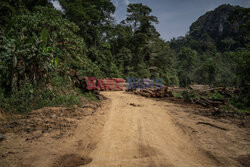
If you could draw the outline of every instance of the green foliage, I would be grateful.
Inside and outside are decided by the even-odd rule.
[[[183,98],[183,92],[172,92],[172,94],[173,94],[175,98]],[[186,91],[185,95],[187,93]]]
[[[249,74],[250,68],[250,44],[248,44],[247,48],[241,49],[235,52],[232,52],[231,55],[232,58],[236,64],[236,74],[238,82],[240,86],[244,85],[250,82],[250,72]]]
[[[220,86],[241,86],[249,82],[249,59],[249,34],[249,19],[247,19],[249,15],[249,8],[244,8],[237,6],[236,7],[229,5],[221,5],[213,11],[208,12],[191,25],[189,33],[186,36],[171,40],[169,44],[177,53],[177,61],[178,76],[180,83],[180,85],[185,87],[191,83],[206,84]]]
[[[0,91],[0,107],[7,111],[15,113],[26,113],[34,109],[38,109],[47,106],[61,106],[61,105],[65,106],[80,105],[81,103],[81,94],[78,95],[73,91],[70,92],[69,90],[72,89],[72,85],[70,85],[70,81],[64,78],[57,75],[54,75],[51,79],[51,86],[45,85],[42,84],[37,86],[33,86],[31,83],[27,83],[23,84],[20,90],[15,89],[13,90],[11,95],[9,96],[4,96],[4,95],[3,91]]]
[[[133,29],[137,36],[137,38],[142,39],[140,42],[144,43],[143,42],[143,38],[147,36],[149,37],[153,37],[155,34],[156,36],[158,35],[156,31],[154,26],[151,24],[156,23],[158,23],[158,18],[149,14],[153,11],[147,6],[143,5],[140,3],[138,4],[129,4],[128,7],[127,11],[128,13],[126,20],[126,21],[132,25]]]
[[[113,4],[110,0],[74,0],[76,1],[68,0],[60,0],[60,2],[65,10],[65,13],[68,18],[76,23],[80,28],[79,34],[84,38],[88,47],[94,47],[96,50],[102,42],[102,33],[106,32],[106,30],[110,28],[109,24],[111,24],[112,20],[111,14],[113,14],[115,10],[115,6]]]
[[[192,83],[192,73],[193,73],[196,66],[197,60],[197,52],[189,48],[183,47],[185,48],[182,48],[178,56],[178,62],[177,66],[178,70],[178,75],[180,83],[181,86],[185,87]]]
[[[202,62],[201,66],[196,68],[196,70],[195,70],[193,75],[197,82],[203,84],[207,84],[211,85],[216,83],[218,72],[218,67],[217,63],[213,60],[209,59],[211,60],[208,60],[204,62]]]
[[[250,114],[250,108],[249,108],[245,110],[238,110],[237,112],[241,114]]]
[[[15,112],[25,112],[35,108],[46,106],[80,104],[80,97],[74,93],[79,84],[75,83],[75,78],[69,74],[74,71],[85,77],[110,78],[130,77],[145,78],[162,78],[165,84],[186,87],[192,83],[226,86],[244,86],[250,82],[249,71],[249,17],[249,9],[227,5],[223,5],[199,18],[196,22],[191,25],[189,33],[183,37],[166,42],[161,39],[154,25],[158,23],[157,17],[153,16],[150,7],[142,4],[128,4],[127,18],[119,24],[115,24],[112,15],[115,11],[115,7],[110,0],[60,0],[64,13],[59,12],[46,0],[24,0],[12,1],[2,0],[0,4],[1,15],[0,20],[0,69],[0,107]],[[234,105],[245,111],[249,102],[248,92],[242,92],[241,97],[233,100]],[[182,96],[187,100],[193,101],[200,97],[194,92],[185,92],[181,95],[177,94],[178,98]],[[95,94],[82,90],[78,94],[92,100],[96,100]],[[217,91],[208,96],[218,99],[222,97]]]
[[[80,106],[81,105],[81,101],[80,96],[72,95],[74,94],[68,95],[67,94],[65,95],[59,94],[55,92],[45,91],[44,90],[40,96],[39,103],[38,103],[31,109],[38,109],[47,106],[71,106],[76,105]]]
[[[235,97],[231,99],[230,98],[230,103],[234,106],[240,110],[244,110],[249,112],[250,110],[250,99],[249,95],[250,97],[249,93],[247,94],[243,94]]]
[[[214,99],[224,99],[225,97],[223,95],[216,91],[213,92],[209,94],[208,95],[209,98]]]
[[[82,94],[82,96],[88,99],[93,101],[97,101],[98,100],[96,96],[93,92],[86,92]]]
[[[11,29],[1,35],[2,39],[1,41],[3,48],[3,50],[0,55],[2,58],[0,62],[2,69],[9,69],[11,65],[12,70],[3,70],[0,74],[3,78],[8,78],[3,85],[12,89],[12,87],[20,85],[23,80],[29,80],[35,84],[39,81],[48,79],[50,73],[54,71],[61,71],[62,73],[67,69],[76,69],[87,75],[99,75],[96,73],[101,73],[98,67],[85,56],[83,52],[87,50],[83,39],[74,34],[80,29],[75,24],[63,18],[60,12],[48,7],[38,7],[34,12],[16,16]]]
[[[35,7],[32,12],[27,12],[12,17],[11,28],[3,27],[0,31],[0,41],[1,45],[0,60],[1,107],[8,111],[17,112],[21,112],[21,113],[45,106],[69,105],[80,104],[80,97],[77,97],[73,92],[67,93],[62,90],[72,89],[73,86],[70,81],[65,81],[67,73],[72,69],[80,71],[84,75],[100,76],[102,73],[97,65],[96,65],[83,53],[87,51],[83,39],[76,34],[79,29],[77,25],[64,18],[61,13],[50,7]],[[51,83],[53,85],[51,89],[47,89],[46,86]],[[63,85],[67,83],[71,86],[66,88]]]
[[[190,101],[193,102],[198,99],[200,98],[198,94],[194,91],[190,91],[186,90],[184,91],[183,91],[181,95],[182,95],[182,96],[186,101]]]
[[[1,98],[0,107],[7,111],[13,112],[16,113],[23,113],[31,110],[31,99],[35,98],[34,97],[33,95],[34,91],[32,84],[26,83],[25,83],[22,87],[20,91],[19,91],[15,89],[12,94],[8,97],[6,97],[2,94]]]

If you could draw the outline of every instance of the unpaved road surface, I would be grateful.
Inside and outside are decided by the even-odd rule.
[[[183,166],[212,166],[216,163],[196,148],[194,143],[186,136],[175,125],[163,107],[153,100],[129,94],[125,94],[120,92],[107,92],[103,94],[111,99],[111,104],[109,116],[102,134],[103,136],[95,151],[91,155],[94,161],[88,165],[91,166],[126,166],[130,167],[135,166]]]
[[[79,166],[98,167],[171,167],[187,167],[242,166],[249,166],[250,152],[249,128],[243,128],[226,119],[220,119],[216,120],[203,116],[194,113],[203,109],[187,104],[179,104],[163,101],[159,101],[123,92],[103,92],[102,94],[108,98],[98,110],[80,118],[70,118],[77,126],[75,130],[69,129],[68,136],[59,137],[55,139],[55,135],[53,131],[35,140],[26,140],[20,134],[8,133],[4,135],[8,138],[0,143],[0,166],[24,166],[45,167],[49,166],[56,167],[75,167]]]

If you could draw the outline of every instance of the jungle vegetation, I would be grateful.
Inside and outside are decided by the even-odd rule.
[[[153,16],[151,8],[142,4],[129,4],[127,10],[127,18],[120,23],[116,23],[113,16],[116,9],[113,3],[109,0],[59,0],[63,8],[63,12],[56,10],[51,3],[46,0],[0,0],[0,108],[16,112],[24,112],[45,106],[68,104],[79,104],[81,96],[87,96],[95,99],[91,93],[87,92],[74,81],[70,74],[72,70],[83,76],[102,78],[124,78],[128,77],[147,78],[162,78],[165,85],[186,87],[193,83],[215,86],[244,87],[250,83],[250,45],[249,41],[250,19],[250,9],[237,6],[225,5],[220,6],[213,11],[208,12],[191,25],[189,31],[185,37],[174,38],[170,41],[166,41],[161,38],[155,27],[159,22],[156,16]],[[239,107],[249,108],[249,91],[244,89],[236,101]]]

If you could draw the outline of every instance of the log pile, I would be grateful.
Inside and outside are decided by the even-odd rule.
[[[216,91],[222,95],[226,97],[234,97],[232,96],[236,93],[239,93],[240,89],[232,88],[222,87],[218,87],[216,88],[212,88],[204,90],[199,91],[199,94],[202,95],[209,95],[207,94],[212,93]]]
[[[186,90],[185,88],[178,87],[174,86],[176,87],[168,87],[168,91],[169,90],[176,93],[180,93]]]
[[[99,90],[106,90],[119,91],[124,90],[125,82],[125,80],[121,78],[117,78],[113,79],[97,79],[98,84],[97,82],[98,91]]]
[[[191,85],[189,86],[190,90],[192,90],[196,92],[200,95],[203,96],[207,95],[216,91],[222,95],[226,97],[233,97],[233,94],[237,93],[241,90],[240,89],[234,88],[224,87],[220,87],[212,88],[208,85]]]
[[[81,73],[75,70],[68,70],[67,73],[70,79],[74,84],[74,85],[83,90],[97,90],[101,91],[106,90],[118,91],[123,90],[126,88],[126,84],[124,79],[120,78],[111,78],[101,79],[97,79],[94,77],[86,77],[82,75],[81,74]],[[91,84],[87,83],[91,80]],[[90,85],[91,89],[87,89]],[[88,82],[88,78],[90,78],[89,80]]]
[[[236,111],[236,107],[235,109],[230,103],[228,99],[233,97],[236,94],[240,92],[240,89],[234,88],[224,87],[220,87],[212,88],[207,85],[190,85],[189,88],[197,94],[199,95],[199,98],[194,101],[196,103],[201,105],[205,107],[215,107],[217,108],[221,106],[225,106],[225,105],[231,109],[232,111]],[[211,94],[215,92],[219,92],[218,93],[224,96],[224,98],[220,99],[217,98],[215,99],[210,98],[206,97],[210,94]]]
[[[169,97],[173,97],[173,96],[172,92],[168,90],[168,88],[164,86],[162,89],[138,89],[133,91],[135,94],[140,95],[146,97],[158,98]]]
[[[173,95],[171,91],[167,89],[169,88],[165,86],[152,80],[147,79],[143,79],[141,80],[134,82],[127,83],[126,91],[129,91],[134,93],[135,94],[140,95],[146,97],[160,98],[167,97],[173,97]]]
[[[190,85],[189,87],[191,90],[198,91],[202,91],[210,89],[210,86],[208,85],[204,85],[192,84],[194,85]]]
[[[200,97],[200,98],[194,101],[198,104],[200,104],[205,107],[218,107],[222,105],[225,105],[229,103],[227,99],[209,99],[204,97]]]

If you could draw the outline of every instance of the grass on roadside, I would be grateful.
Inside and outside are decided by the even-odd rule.
[[[93,101],[97,101],[97,98],[94,93],[90,92],[83,92],[79,89],[74,87],[69,80],[59,76],[54,76],[51,80],[50,84],[44,85],[34,86],[29,83],[24,84],[19,90],[15,89],[12,92],[10,96],[4,96],[3,90],[0,90],[0,108],[7,112],[16,113],[21,113],[25,114],[35,109],[38,109],[43,107],[60,106],[65,106],[69,107],[75,105],[80,106],[82,97],[86,98]]]

